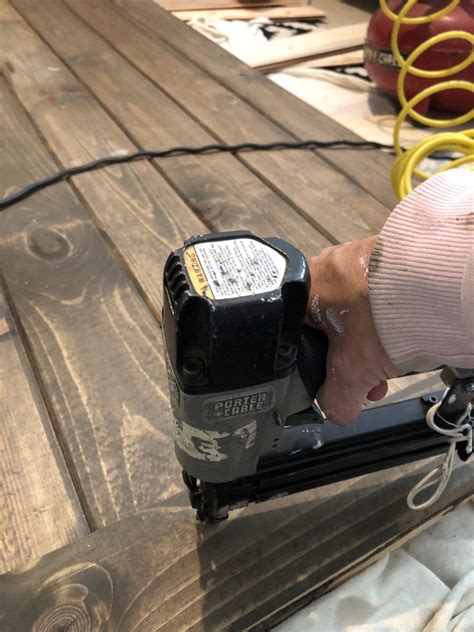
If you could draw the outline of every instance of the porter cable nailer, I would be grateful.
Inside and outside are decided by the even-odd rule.
[[[440,496],[448,481],[456,453],[465,462],[472,453],[473,420],[470,415],[474,391],[474,370],[445,369],[442,375],[448,387],[446,392],[427,393],[425,397],[365,410],[354,423],[340,427],[325,420],[313,397],[325,379],[327,340],[324,333],[304,325],[310,274],[303,254],[279,238],[261,239],[246,231],[192,237],[168,258],[164,273],[163,327],[173,418],[176,454],[194,507],[200,520],[213,522],[225,519],[230,510],[255,502],[260,502],[447,452],[439,480],[434,480],[431,473],[416,486],[408,500],[412,508],[424,507]],[[437,483],[435,494],[427,501],[416,505],[415,496]]]

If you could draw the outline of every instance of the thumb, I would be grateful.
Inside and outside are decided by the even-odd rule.
[[[367,399],[374,402],[378,401],[382,399],[387,395],[388,389],[388,385],[386,380],[381,382],[370,390],[367,395]]]

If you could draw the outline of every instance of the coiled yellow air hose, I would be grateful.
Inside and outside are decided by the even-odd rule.
[[[440,10],[425,16],[417,17],[405,17],[418,0],[408,0],[398,14],[391,11],[387,5],[386,0],[380,0],[380,6],[385,15],[394,22],[391,34],[391,45],[392,53],[400,67],[397,83],[397,95],[402,107],[396,121],[393,137],[394,147],[397,157],[393,166],[391,175],[392,187],[399,200],[412,191],[413,178],[427,179],[432,175],[422,171],[417,167],[423,159],[437,151],[448,151],[463,154],[440,169],[441,171],[469,163],[474,163],[474,129],[460,132],[443,132],[422,140],[407,150],[403,149],[400,144],[400,129],[407,116],[425,125],[438,128],[445,128],[464,124],[474,119],[474,109],[454,118],[440,120],[419,114],[414,108],[423,100],[443,90],[461,89],[474,92],[474,84],[464,80],[447,80],[426,88],[408,100],[405,93],[405,80],[408,73],[419,77],[435,79],[445,79],[467,68],[474,60],[474,36],[466,31],[454,30],[439,34],[430,38],[418,46],[405,60],[401,55],[398,45],[398,35],[402,24],[424,24],[445,16],[459,4],[461,0],[453,0]],[[426,70],[416,67],[414,63],[420,55],[433,46],[448,39],[462,39],[471,43],[472,51],[462,61],[451,67],[438,70]]]

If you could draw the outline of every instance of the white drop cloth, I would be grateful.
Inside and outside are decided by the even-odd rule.
[[[394,551],[301,611],[276,628],[280,632],[474,632],[474,504],[470,503],[445,516],[438,524],[419,535],[401,549]]]

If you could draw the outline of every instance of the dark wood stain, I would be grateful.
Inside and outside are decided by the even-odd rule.
[[[67,184],[58,184],[0,215],[0,265],[48,394],[60,436],[91,524],[97,528],[150,506],[180,490],[179,470],[172,453],[166,379],[159,327],[78,199]],[[15,98],[0,78],[0,106],[3,117],[2,139],[4,143],[0,168],[0,182],[13,184],[41,177],[54,170],[55,166]]]
[[[212,131],[217,140],[230,144],[248,141],[270,142],[277,139],[286,140],[292,138],[283,129],[271,122],[242,99],[195,66],[192,61],[173,50],[167,43],[135,27],[107,0],[97,3],[87,0],[68,0],[68,5],[93,26],[103,37],[207,129]],[[344,241],[371,234],[382,226],[388,213],[386,208],[314,154],[307,151],[244,152],[239,159],[284,198],[291,201],[305,218],[335,241]]]
[[[89,530],[82,514],[79,502],[71,482],[67,466],[60,449],[37,382],[23,345],[20,332],[3,293],[0,288],[0,532],[0,572],[4,573],[31,562],[50,551],[61,547],[87,534]]]
[[[329,243],[370,234],[381,226],[391,205],[386,157],[377,152],[321,151],[228,156],[184,157],[112,167],[53,186],[0,215],[0,269],[13,316],[0,295],[0,470],[1,572],[26,564],[23,570],[0,576],[0,632],[112,631],[133,632],[267,629],[312,599],[328,590],[474,494],[471,466],[460,467],[438,504],[423,512],[408,512],[405,494],[433,462],[410,465],[237,511],[229,521],[217,526],[201,526],[190,511],[173,451],[165,367],[160,337],[161,274],[165,256],[190,233],[243,228],[287,238],[310,256]],[[161,11],[150,0],[44,0],[0,0],[0,196],[66,166],[142,146],[201,145],[218,139],[228,142],[282,138],[355,138],[351,133],[292,97]]]
[[[58,163],[64,167],[89,161],[111,154],[136,150],[136,146],[64,64],[27,25],[10,5],[4,2],[0,15],[0,56],[22,70],[8,76],[8,82],[42,135]],[[146,160],[122,166],[116,166],[73,178],[74,186],[95,221],[122,255],[122,261],[128,268],[131,275],[159,312],[161,301],[161,277],[163,264],[170,251],[178,246],[189,234],[206,232],[205,226],[159,173]],[[48,175],[59,168],[51,159]],[[26,178],[22,181],[14,181],[20,186],[29,182]],[[56,99],[49,99],[52,93]]]
[[[287,499],[240,511],[230,520],[218,526],[203,526],[196,523],[183,498],[178,496],[168,506],[137,514],[45,557],[33,568],[21,574],[0,576],[0,597],[3,632],[31,629],[52,632],[68,625],[76,631],[144,632],[192,630],[266,630],[306,603],[315,595],[320,595],[405,538],[410,531],[417,531],[441,518],[450,508],[472,496],[472,467],[458,469],[447,492],[435,506],[424,512],[407,512],[405,502],[406,493],[428,467],[412,466],[301,494],[297,499]]]
[[[204,145],[213,143],[216,139],[184,112],[177,104],[134,68],[65,6],[56,2],[36,4],[17,2],[16,5],[59,55],[110,111],[118,122],[129,132],[140,147],[169,147],[179,145]],[[283,236],[290,231],[294,234],[294,244],[310,256],[330,244],[314,227],[301,220],[297,213],[256,176],[231,155],[211,155],[207,156],[185,156],[156,161],[160,169],[191,207],[203,220],[208,228],[215,231],[236,230],[245,227],[259,234]]]
[[[218,47],[194,30],[190,34],[186,29],[186,25],[156,5],[142,0],[113,0],[124,12],[127,18],[132,18],[143,28],[171,46],[181,55],[185,56],[219,82],[289,133],[301,139],[316,138],[326,141],[342,138],[356,140],[361,140],[355,133],[310,106],[267,79],[258,71],[249,67],[235,58],[222,48]],[[365,159],[361,160],[361,151],[348,149],[341,151],[318,149],[317,154],[352,181],[358,184],[390,210],[396,201],[387,176],[394,159],[377,150],[370,150],[363,153]]]

